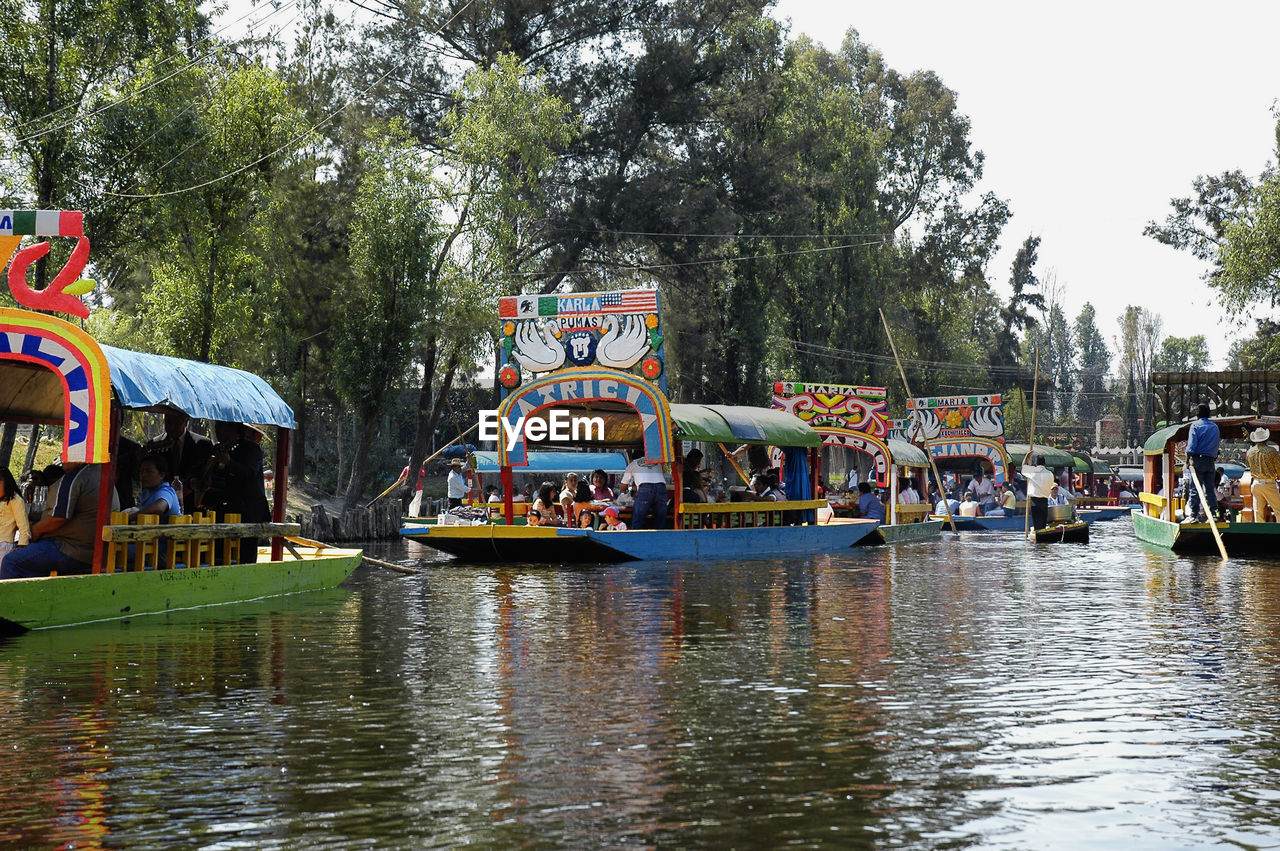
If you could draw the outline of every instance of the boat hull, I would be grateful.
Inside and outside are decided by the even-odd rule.
[[[303,550],[301,559],[202,568],[5,580],[0,583],[0,631],[15,632],[132,617],[322,589],[336,586],[348,577],[361,562],[361,550],[328,549],[314,555]]]
[[[882,525],[862,539],[858,544],[862,546],[875,546],[911,543],[938,539],[946,520],[928,520],[915,523],[892,525]]]
[[[1182,553],[1197,553],[1218,554],[1218,549],[1210,524],[1178,524],[1135,511],[1132,514],[1136,537],[1144,543]],[[1218,529],[1228,554],[1261,553],[1274,555],[1280,551],[1280,523],[1219,523]]]
[[[1037,543],[1072,543],[1087,544],[1089,540],[1089,524],[1081,520],[1069,523],[1059,523],[1052,526],[1036,529],[1034,534]]]
[[[876,529],[874,520],[859,520],[836,524],[725,529],[600,531],[555,527],[505,526],[501,525],[405,527],[401,535],[473,563],[613,563],[629,561],[699,561],[721,559],[752,559],[837,552],[852,547]]]

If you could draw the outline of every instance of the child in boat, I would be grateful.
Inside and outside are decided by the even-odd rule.
[[[576,525],[581,526],[580,517],[583,513],[591,515],[594,522],[592,491],[586,481],[578,481],[571,505],[571,515]]]
[[[590,529],[595,529],[595,516],[593,512],[589,510],[584,510],[579,512],[578,517],[578,524],[579,528]]]
[[[626,524],[619,519],[619,513],[616,507],[610,506],[604,510],[603,517],[605,524],[605,530],[614,531],[624,531],[628,528]]]
[[[526,519],[526,524],[529,526],[538,526],[542,525],[542,513],[536,508],[532,508],[527,512]]]

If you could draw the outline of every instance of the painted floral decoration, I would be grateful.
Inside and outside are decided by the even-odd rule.
[[[653,329],[657,328],[659,323],[658,315],[654,314],[648,314],[645,319],[645,323],[648,328]]]
[[[963,416],[959,410],[951,410],[946,416],[946,423],[948,427],[954,429],[960,427],[964,420]]]
[[[662,372],[662,363],[655,357],[650,356],[645,358],[642,362],[642,371],[644,376],[651,380],[656,379]]]
[[[506,365],[499,371],[499,381],[502,386],[509,389],[517,386],[520,382],[520,376],[519,371],[510,365]]]
[[[515,329],[515,324],[511,321],[507,321],[503,323],[502,332],[506,337],[510,337],[514,335]]]

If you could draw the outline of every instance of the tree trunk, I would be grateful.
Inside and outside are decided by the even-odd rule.
[[[345,476],[346,458],[344,437],[344,433],[346,417],[340,413],[335,417],[336,437],[337,475],[336,479],[338,484],[342,482]]]
[[[199,361],[208,362],[211,350],[212,327],[214,320],[214,301],[216,289],[215,283],[218,258],[218,248],[216,235],[211,233],[210,239],[208,279],[202,301],[202,323],[199,356]]]
[[[15,423],[6,422],[0,434],[0,468],[8,468],[11,460],[12,452],[16,437],[16,431],[17,427]]]
[[[356,425],[355,450],[352,460],[351,472],[343,503],[343,513],[350,511],[358,505],[365,486],[366,468],[364,461],[367,457],[374,434],[374,427],[377,417],[376,413],[360,417]]]
[[[416,487],[416,473],[430,450],[431,440],[459,366],[459,359],[456,353],[450,355],[447,361],[445,372],[437,389],[434,383],[436,361],[438,353],[438,344],[431,340],[424,355],[424,375],[418,399],[417,426],[414,443],[409,457],[408,468],[410,472],[407,483],[411,497]]]
[[[32,469],[36,461],[39,444],[40,436],[42,428],[40,424],[35,424],[31,426],[30,439],[23,468],[23,473]]]

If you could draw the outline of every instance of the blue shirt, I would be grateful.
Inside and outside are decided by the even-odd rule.
[[[1220,440],[1220,430],[1216,424],[1205,418],[1201,418],[1191,425],[1188,435],[1187,452],[1191,454],[1216,457]]]
[[[167,523],[170,515],[180,513],[180,502],[175,490],[169,482],[165,481],[153,489],[144,488],[140,494],[138,502],[139,508],[144,509],[149,508],[152,504],[161,499],[165,500],[168,506],[166,510],[159,514],[159,522],[163,524]]]
[[[875,519],[882,522],[885,518],[885,510],[883,505],[875,494],[871,493],[861,494],[859,501],[859,512],[861,517],[866,518]]]

